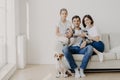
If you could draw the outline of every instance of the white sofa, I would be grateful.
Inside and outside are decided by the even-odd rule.
[[[96,69],[94,70],[98,69],[102,69],[105,70],[103,69],[112,70],[110,69],[114,70],[112,69],[116,70],[114,69],[120,69],[120,38],[118,33],[112,33],[110,34],[103,34],[101,35],[102,41],[103,41],[105,45],[105,49],[104,58],[102,63],[99,62],[99,59],[97,55],[93,55],[90,60],[88,64],[87,69]],[[80,66],[81,62],[82,59],[84,55],[77,54],[73,54],[73,56],[78,66]],[[65,62],[69,68],[70,68],[66,60],[65,61]],[[60,49],[60,46],[59,47]]]

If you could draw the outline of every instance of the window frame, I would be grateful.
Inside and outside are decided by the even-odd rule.
[[[6,18],[6,49],[7,47],[6,53],[8,54],[6,56],[7,60],[6,58],[7,63],[0,71],[0,80],[8,80],[11,75],[13,75],[13,74],[16,70],[16,60],[17,62],[16,57],[16,32],[15,28],[16,30],[15,25],[15,0],[6,0],[6,7],[7,5],[6,10],[7,11]]]

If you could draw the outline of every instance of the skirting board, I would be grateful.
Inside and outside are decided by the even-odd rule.
[[[86,69],[85,72],[120,72],[120,69]]]

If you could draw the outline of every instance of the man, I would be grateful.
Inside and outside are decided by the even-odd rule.
[[[93,50],[92,46],[88,45],[87,47],[86,45],[86,41],[83,41],[82,37],[84,36],[84,34],[82,35],[82,32],[80,35],[76,35],[76,30],[75,31],[74,35],[76,40],[72,46],[64,46],[62,51],[63,51],[64,54],[72,70],[73,69],[75,72],[75,77],[77,78],[81,77],[85,77],[84,70],[86,69],[88,62],[92,55],[93,51]],[[78,71],[79,67],[77,66],[73,57],[72,54],[80,54],[84,55],[83,60],[82,58],[82,62],[80,66],[80,71],[79,73],[79,69]],[[81,21],[80,17],[79,16],[75,16],[72,18],[72,22],[74,26],[74,30],[75,29],[77,29],[81,31],[80,25]]]

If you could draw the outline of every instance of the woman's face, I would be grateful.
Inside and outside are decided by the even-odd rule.
[[[86,26],[90,26],[92,21],[88,18],[86,16],[84,20]]]
[[[62,19],[66,19],[67,15],[67,12],[66,11],[62,11],[60,14],[60,15]]]

